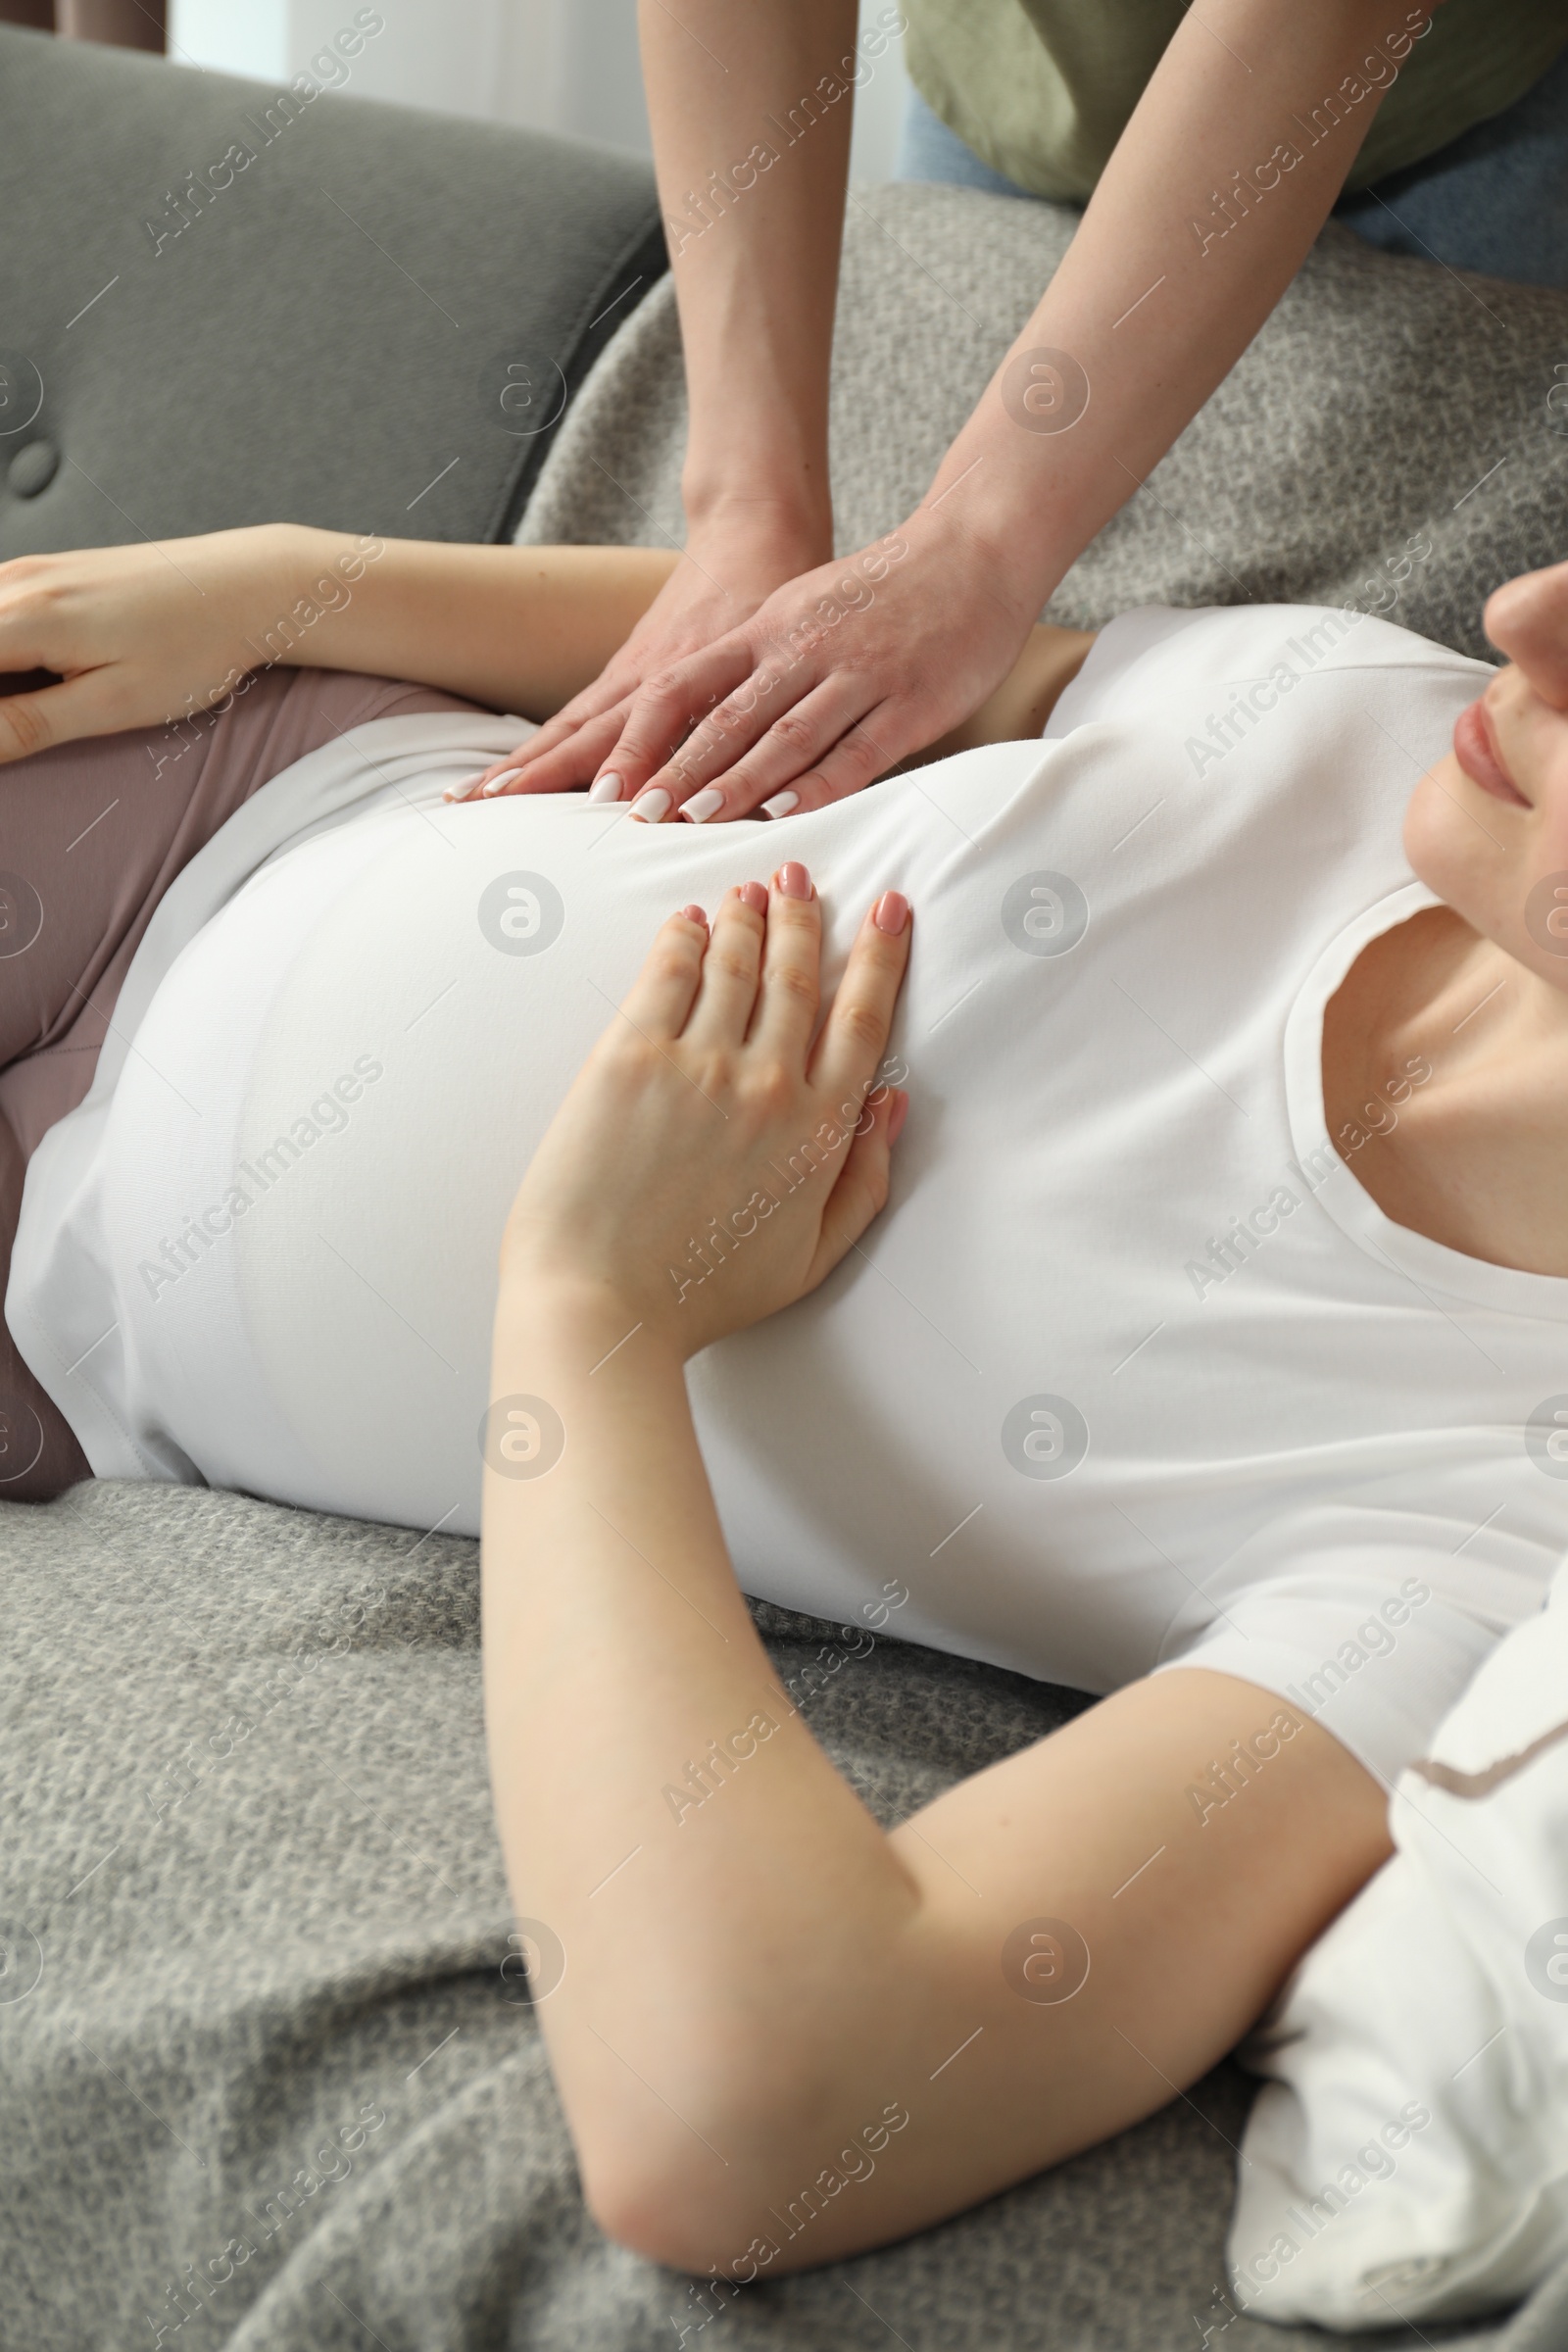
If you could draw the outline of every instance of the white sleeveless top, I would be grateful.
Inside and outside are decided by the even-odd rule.
[[[174,885],[124,990],[116,1060],[33,1158],[6,1314],[99,1474],[195,1480],[414,1528],[475,1533],[498,1243],[512,1195],[551,1114],[668,910],[798,856],[823,896],[830,979],[870,898],[891,885],[914,902],[915,943],[893,1041],[912,1098],[886,1214],[817,1295],[692,1363],[693,1407],[739,1578],[748,1592],[1098,1692],[1172,1663],[1213,1665],[1288,1694],[1387,1774],[1414,1753],[1499,1633],[1538,1607],[1568,1532],[1568,1283],[1479,1263],[1390,1223],[1328,1144],[1319,1070],[1323,1006],[1365,943],[1433,901],[1404,863],[1399,821],[1411,785],[1492,672],[1381,621],[1272,608],[1125,614],[1102,632],[1045,739],[977,751],[780,824],[643,827],[577,795],[441,807],[440,789],[515,743],[519,722],[431,715],[371,723],[265,787]]]

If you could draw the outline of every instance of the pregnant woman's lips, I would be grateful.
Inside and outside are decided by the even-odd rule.
[[[1494,797],[1516,806],[1532,806],[1510,780],[1498,755],[1491,722],[1483,703],[1479,700],[1463,709],[1455,724],[1451,746],[1459,765],[1469,778]]]

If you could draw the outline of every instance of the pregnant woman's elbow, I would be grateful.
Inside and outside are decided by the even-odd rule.
[[[781,2093],[777,2080],[737,2082],[715,2111],[698,2103],[646,2132],[631,2131],[581,2168],[585,2200],[601,2229],[621,2247],[667,2268],[744,2285],[830,2263],[887,2242],[945,2215],[1003,2184],[981,2161],[972,2189],[947,2176],[931,2141],[909,2162],[911,2109],[897,2095],[887,2097],[889,2068],[878,2064],[874,2088],[860,2075],[861,2052],[845,2050],[836,2080],[814,2063],[803,2064],[800,2082]]]
[[[584,2201],[599,2228],[615,2243],[644,2258],[676,2269],[705,2271],[737,2250],[727,2243],[747,2145],[738,2124],[753,2093],[768,2097],[735,2041],[675,2017],[642,2021],[642,2033],[623,2015],[611,2052],[600,2038],[556,2037],[551,2055],[573,2141]]]
[[[755,2214],[743,2230],[737,2201],[732,2174],[698,2118],[684,2132],[689,2145],[682,2146],[659,2128],[626,2130],[615,2146],[578,2151],[583,2197],[596,2224],[612,2241],[644,2259],[674,2270],[734,2276],[728,2265],[747,2244],[756,2227]]]

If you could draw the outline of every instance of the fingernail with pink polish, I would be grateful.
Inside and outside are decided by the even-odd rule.
[[[681,813],[685,818],[695,823],[705,822],[724,807],[724,794],[714,787],[706,787],[694,795],[683,806]]]
[[[644,790],[631,805],[631,814],[643,822],[662,823],[671,808],[671,796],[665,789],[654,787]]]
[[[795,899],[808,901],[812,894],[812,886],[807,869],[800,861],[791,860],[783,864],[778,870],[777,885],[782,895]]]
[[[872,922],[886,934],[896,936],[902,933],[908,921],[909,907],[907,900],[898,891],[887,891],[876,903],[872,910]]]
[[[749,881],[737,887],[737,897],[754,911],[760,914],[765,914],[767,907],[767,893],[762,885],[755,881]]]
[[[890,1146],[898,1141],[907,1115],[910,1098],[906,1092],[899,1091],[895,1096],[892,1108],[889,1115],[888,1138]]]
[[[601,775],[592,783],[587,796],[590,802],[602,804],[617,802],[621,798],[622,780],[617,774],[610,772]]]

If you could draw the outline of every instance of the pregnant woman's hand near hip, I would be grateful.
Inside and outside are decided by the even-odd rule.
[[[69,741],[172,721],[219,705],[249,671],[273,660],[295,660],[311,626],[306,604],[317,618],[350,601],[356,558],[352,541],[335,542],[330,577],[317,582],[301,575],[301,534],[286,526],[260,526],[164,542],[21,557],[0,564],[0,763]],[[60,682],[31,681],[6,692],[7,677],[53,672]]]
[[[501,1311],[536,1312],[545,1298],[585,1308],[597,1328],[606,1310],[685,1357],[811,1292],[860,1236],[887,1199],[890,1154],[908,1098],[876,1081],[909,950],[910,910],[899,893],[885,893],[867,913],[815,1046],[821,942],[820,906],[805,867],[787,862],[767,889],[753,881],[725,894],[710,927],[701,908],[688,908],[665,922],[623,1006],[591,1054],[542,1141],[515,1199],[503,1241]]]

